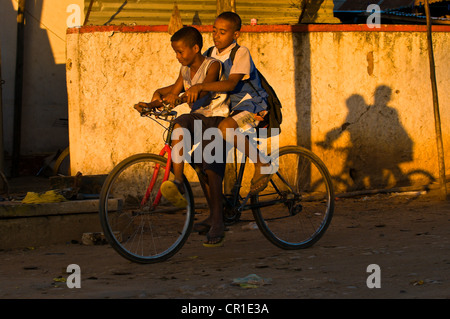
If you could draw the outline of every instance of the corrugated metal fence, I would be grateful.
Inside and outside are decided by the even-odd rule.
[[[175,4],[174,0],[94,0],[87,24],[88,25],[118,25],[122,24],[133,25],[168,25]],[[300,15],[300,11],[296,6],[297,0],[272,0],[242,1],[236,0],[236,11],[241,17],[243,24],[250,24],[251,18],[256,18],[258,24],[296,24]],[[216,0],[177,0],[176,2],[184,25],[212,25],[216,16]],[[87,10],[91,1],[85,0],[85,11]]]

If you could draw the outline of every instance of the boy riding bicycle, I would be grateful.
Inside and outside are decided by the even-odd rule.
[[[238,135],[233,133],[237,130],[246,131],[252,128],[258,128],[267,113],[267,93],[262,88],[258,74],[248,49],[244,47],[238,47],[234,57],[230,57],[231,52],[238,45],[236,41],[240,37],[241,20],[238,14],[231,12],[224,12],[216,18],[213,29],[214,46],[211,52],[211,56],[223,62],[226,80],[214,82],[207,82],[196,84],[186,91],[185,95],[189,102],[194,102],[204,91],[217,92],[229,92],[231,114],[219,124],[219,128],[224,139],[250,158],[255,163],[255,172],[251,182],[250,194],[255,194],[265,189],[272,175],[266,174],[262,167],[267,167],[271,164],[262,161],[254,145],[247,138],[241,139],[244,143],[238,142]]]
[[[186,207],[187,203],[183,195],[182,181],[184,169],[184,159],[188,156],[184,147],[176,147],[186,136],[181,135],[177,138],[177,129],[185,129],[191,139],[190,145],[194,145],[194,141],[202,139],[202,146],[200,152],[212,141],[203,140],[203,132],[210,128],[216,128],[229,114],[228,98],[226,94],[203,91],[194,101],[187,100],[192,112],[180,116],[175,121],[174,131],[172,141],[172,156],[174,180],[164,182],[161,186],[161,194],[176,206],[181,207]],[[213,58],[203,56],[201,52],[203,41],[200,32],[192,27],[184,27],[171,36],[171,44],[181,65],[180,73],[175,83],[169,86],[156,90],[151,101],[163,101],[175,106],[180,99],[179,95],[194,85],[201,83],[215,82],[220,80],[222,66],[221,62]],[[210,217],[207,229],[203,229],[207,234],[207,240],[203,246],[210,247],[222,245],[225,227],[223,221],[222,192],[222,183],[225,170],[225,159],[208,163],[202,153],[202,161],[201,166],[207,177],[207,184],[201,183],[204,192],[210,209]],[[139,111],[150,105],[141,101],[134,107]],[[201,131],[194,129],[198,126],[194,123],[201,123]],[[196,158],[192,153],[191,158]]]

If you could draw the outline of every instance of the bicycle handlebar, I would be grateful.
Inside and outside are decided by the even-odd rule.
[[[154,115],[158,117],[164,116],[175,115],[176,113],[171,111],[175,107],[186,102],[186,97],[180,97],[175,101],[175,105],[171,105],[163,100],[156,100],[149,103],[145,102],[140,102],[133,107],[142,115],[140,116]]]

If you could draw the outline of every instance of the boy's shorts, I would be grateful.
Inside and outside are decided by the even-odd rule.
[[[207,117],[202,114],[196,113],[186,113],[175,119],[174,123],[179,125],[183,128],[187,129],[190,133],[191,143],[191,147],[194,147],[194,142],[202,141],[202,148],[197,147],[192,153],[188,161],[195,169],[195,165],[199,165],[204,171],[211,170],[223,178],[225,173],[226,159],[226,144],[223,140],[220,134],[216,135],[221,138],[220,142],[223,146],[222,151],[223,156],[218,160],[208,164],[205,160],[204,153],[205,146],[214,141],[215,134],[211,140],[207,139],[203,139],[204,133],[208,128],[214,128],[218,129],[219,124],[226,118],[222,117]],[[201,155],[202,163],[195,163],[196,155],[195,157],[196,152],[202,152]],[[195,124],[195,120],[200,120],[202,125],[201,130],[196,129]]]

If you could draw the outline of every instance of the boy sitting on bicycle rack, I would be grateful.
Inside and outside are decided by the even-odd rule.
[[[225,140],[251,159],[255,165],[255,172],[251,182],[250,194],[257,194],[266,188],[271,177],[269,163],[261,161],[257,148],[246,138],[238,140],[239,129],[244,132],[252,128],[257,129],[267,113],[267,92],[263,89],[255,66],[249,51],[246,47],[239,47],[236,41],[240,37],[241,20],[238,14],[231,12],[224,12],[216,18],[213,28],[213,37],[215,46],[208,50],[211,56],[223,62],[226,80],[214,82],[205,82],[196,84],[187,90],[185,94],[189,102],[196,101],[203,91],[212,92],[229,92],[231,114],[218,125]]]
[[[183,114],[175,119],[174,134],[179,127],[185,129],[190,133],[191,141],[190,145],[194,145],[194,141],[201,139],[202,143],[200,150],[202,154],[202,161],[201,166],[207,178],[207,184],[200,181],[210,209],[210,216],[207,224],[195,225],[201,228],[195,230],[207,232],[207,240],[203,246],[212,247],[223,245],[225,225],[223,220],[222,183],[225,170],[225,157],[221,161],[205,162],[202,149],[214,140],[203,140],[203,132],[209,128],[218,128],[219,124],[229,115],[228,97],[226,93],[214,93],[203,91],[195,101],[187,101],[191,109],[191,113]],[[221,76],[222,62],[211,57],[205,57],[201,53],[203,43],[202,36],[198,30],[193,27],[184,27],[171,36],[171,44],[181,65],[180,73],[175,83],[169,86],[156,90],[151,101],[163,101],[175,107],[180,99],[179,95],[195,84],[219,81]],[[182,184],[184,168],[184,157],[189,154],[183,154],[184,148],[180,147],[180,152],[172,151],[172,157],[174,180],[164,182],[161,186],[161,192],[164,197],[178,207],[187,207],[187,202],[183,195],[184,191]],[[172,134],[172,150],[183,140],[184,136],[180,136],[179,140]],[[139,111],[149,106],[149,103],[141,102],[134,107]],[[195,120],[202,123],[201,131],[195,130]],[[194,136],[194,134],[201,134],[201,136]],[[221,154],[226,155],[226,150]],[[195,158],[193,153],[190,158]]]

